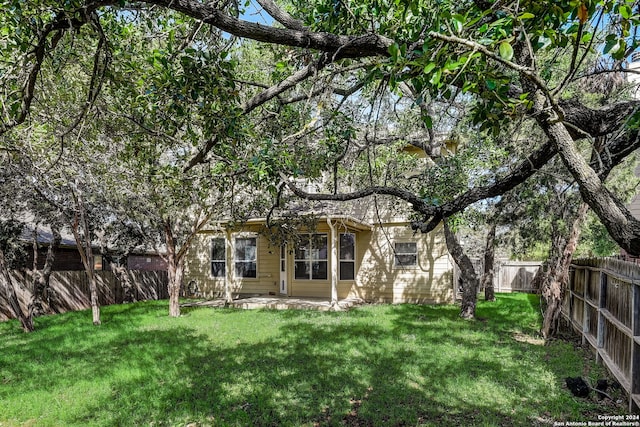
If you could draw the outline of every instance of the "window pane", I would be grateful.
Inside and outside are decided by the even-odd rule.
[[[224,277],[226,271],[225,264],[226,266],[225,251],[225,240],[222,238],[214,238],[211,242],[211,273],[212,277]]]
[[[220,238],[215,238],[213,239],[212,240],[212,244],[211,259],[214,260],[225,260],[225,243],[224,239]]]
[[[295,278],[298,279],[310,279],[310,263],[305,261],[296,261],[295,264]]]
[[[355,263],[350,261],[341,261],[340,264],[340,280],[354,280],[355,276]]]
[[[212,261],[212,276],[215,277],[224,277],[225,275],[225,262],[214,261],[213,263]]]
[[[340,260],[355,260],[355,234],[345,233],[347,234],[340,234]]]
[[[417,254],[417,244],[414,242],[409,242],[405,243],[395,243],[395,249],[396,253],[401,254]]]
[[[327,261],[314,261],[312,264],[312,279],[327,279]]]
[[[256,262],[237,261],[235,264],[236,275],[239,277],[252,278],[256,278],[257,276]]]
[[[236,238],[235,257],[236,261],[249,261],[256,260],[256,238]]]
[[[417,265],[417,255],[406,255],[396,254],[395,259],[395,265],[400,266],[413,266]]]
[[[310,247],[309,236],[305,235],[306,236],[301,236],[300,241],[296,249],[295,254],[295,259],[300,260],[304,260],[309,258],[310,251]]]
[[[328,251],[327,248],[327,234],[315,234],[313,237],[313,242],[312,259],[322,260],[326,260]]]

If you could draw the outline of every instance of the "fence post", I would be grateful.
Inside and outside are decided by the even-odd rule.
[[[589,313],[587,300],[588,296],[588,291],[592,273],[590,268],[589,270],[588,268],[584,270],[583,282],[582,301],[582,323],[581,340],[581,344],[584,346],[587,341],[586,336],[588,332],[589,318]]]
[[[597,329],[597,333],[596,360],[597,363],[602,363],[602,357],[601,359],[600,349],[604,347],[604,326],[605,319],[602,313],[602,309],[605,307],[606,303],[607,281],[608,277],[604,269],[600,269],[599,273],[600,275],[599,293],[597,313],[598,319]]]
[[[570,283],[568,287],[568,294],[567,296],[569,299],[567,314],[568,318],[567,319],[570,331],[574,330],[573,329],[573,306],[574,304],[573,291],[575,287],[575,283],[578,279],[578,272],[581,271],[577,266],[573,279]]]

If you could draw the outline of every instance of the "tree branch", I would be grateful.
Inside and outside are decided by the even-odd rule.
[[[281,82],[256,95],[252,98],[242,105],[242,115],[247,114],[260,105],[289,89],[295,86],[301,82],[314,75],[328,64],[329,60],[326,55],[322,55],[318,60],[310,64],[306,67],[291,75]]]
[[[241,20],[230,16],[221,10],[214,7],[214,3],[205,3],[193,0],[143,0],[144,3],[153,4],[171,9],[214,26],[237,37],[242,37],[263,42],[294,47],[308,48],[325,52],[338,52],[335,59],[342,58],[377,56],[388,56],[388,47],[393,44],[392,40],[376,34],[367,34],[359,36],[348,36],[326,33],[310,32],[304,29],[277,28]]]
[[[74,28],[78,28],[86,23],[77,19],[70,19],[66,16],[62,16],[46,26],[41,32],[37,43],[32,52],[34,59],[34,63],[29,72],[26,80],[21,91],[22,97],[19,110],[14,119],[9,118],[0,125],[0,135],[1,135],[24,122],[30,110],[31,104],[33,100],[36,81],[41,69],[48,46],[48,39],[51,33],[58,31],[58,35],[53,36],[59,40],[64,30],[70,26]]]
[[[249,113],[259,106],[289,89],[295,86],[306,79],[314,75],[320,70],[326,66],[329,62],[327,55],[322,55],[322,57],[313,63],[291,75],[281,82],[271,87],[256,95],[242,105],[240,115],[245,115]],[[215,145],[218,141],[218,137],[214,136],[205,142],[204,146],[189,162],[184,170],[187,171],[204,161],[208,153]]]
[[[422,213],[431,212],[434,207],[429,205],[413,193],[396,187],[375,186],[349,193],[333,194],[326,194],[308,193],[302,190],[295,185],[282,173],[280,173],[281,179],[288,188],[297,196],[308,200],[325,201],[344,201],[355,200],[374,195],[390,195],[404,200],[412,204],[416,210]]]
[[[280,23],[285,27],[290,29],[303,31],[304,27],[302,21],[295,19],[291,15],[284,11],[277,5],[271,0],[256,0],[269,15],[273,17],[276,21]]]

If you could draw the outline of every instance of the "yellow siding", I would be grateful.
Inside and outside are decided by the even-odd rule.
[[[338,282],[338,295],[340,299],[355,297],[372,302],[453,302],[452,265],[446,247],[441,226],[427,235],[414,234],[406,222],[375,227],[372,231],[362,231],[348,230],[356,234],[356,280]],[[225,236],[212,232],[203,232],[195,239],[186,261],[185,285],[194,280],[205,298],[224,296],[224,278],[212,278],[210,272],[210,247],[212,238]],[[278,294],[280,253],[278,248],[269,246],[268,239],[258,235],[258,279],[234,279],[230,286],[233,294]],[[331,276],[326,280],[294,280],[294,254],[287,250],[288,295],[298,297],[317,297],[330,299],[331,295]],[[418,265],[414,268],[398,268],[393,265],[394,257],[393,250],[395,242],[415,242],[418,248]],[[322,220],[314,232],[327,233],[330,246],[331,242],[328,225]],[[259,232],[259,227],[248,227],[245,232]],[[328,250],[328,270],[330,271],[332,251]],[[338,232],[344,232],[346,227],[337,225]]]
[[[288,288],[288,295],[296,297],[304,297],[331,298],[331,284],[330,277],[326,280],[303,280],[295,279],[294,274],[294,255],[292,254],[287,258]],[[327,235],[327,241],[329,246],[331,244],[328,224],[324,221],[322,221],[317,224],[316,230],[313,230],[314,233],[322,233]],[[330,269],[331,257],[331,251],[329,247],[328,252],[328,269]]]
[[[383,227],[376,227],[372,232],[364,232],[357,235],[357,276],[355,282],[339,282],[339,298],[358,297],[370,302],[389,302],[393,303],[406,302],[453,302],[452,266],[444,240],[444,234],[441,226],[427,235],[415,234],[406,223]],[[416,242],[418,251],[418,265],[414,267],[399,268],[393,266],[394,258],[393,250],[395,242]]]
[[[632,215],[636,218],[640,218],[640,195],[636,194],[628,206],[628,208]]]
[[[211,239],[216,237],[224,238],[224,233],[218,233],[210,231],[199,233],[193,242],[186,259],[185,272],[185,284],[195,281],[203,297],[210,298],[220,297],[224,295],[224,277],[212,277],[210,261]],[[276,294],[278,290],[279,266],[279,248],[275,248],[269,245],[268,239],[263,236],[257,235],[257,278],[234,278],[230,287],[233,294],[243,293],[252,294]],[[259,229],[248,229],[241,234],[244,235],[256,233]],[[232,237],[241,235],[233,232]]]
[[[631,213],[635,218],[640,218],[640,193],[636,193],[630,202],[627,206],[627,207]],[[640,165],[635,168],[634,173],[635,177],[640,177]]]

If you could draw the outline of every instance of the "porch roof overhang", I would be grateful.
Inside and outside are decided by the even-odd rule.
[[[348,215],[334,215],[318,214],[317,219],[319,223],[330,221],[334,224],[339,225],[344,225],[344,227],[353,231],[371,231],[374,227],[370,224]],[[267,223],[267,218],[252,218],[240,223],[243,225],[263,225]],[[217,227],[223,228],[231,222],[230,220],[222,220],[216,222]],[[235,223],[235,225],[241,225],[236,223]]]
[[[369,231],[373,230],[373,226],[363,221],[361,221],[353,217],[346,215],[329,215],[324,217],[324,219],[330,221],[335,224],[344,224],[344,226],[350,229],[357,231]]]

